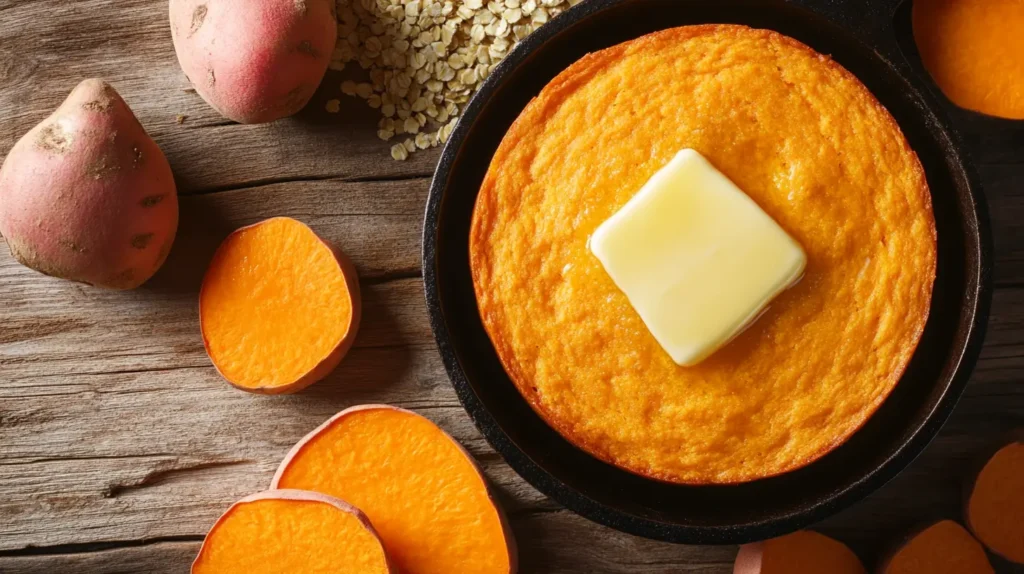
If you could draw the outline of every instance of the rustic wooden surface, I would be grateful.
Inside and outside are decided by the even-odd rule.
[[[338,77],[331,75],[307,110],[295,118],[264,126],[240,126],[220,119],[190,90],[175,61],[166,20],[166,0],[0,0],[0,158],[33,125],[50,113],[81,78],[100,75],[113,82],[166,153],[176,173],[182,198],[180,236],[165,267],[152,282],[132,293],[108,292],[47,278],[17,265],[0,245],[0,572],[184,572],[211,522],[231,501],[267,487],[279,459],[298,438],[340,409],[361,402],[388,402],[418,411],[435,420],[469,448],[497,486],[519,542],[523,572],[613,573],[730,572],[735,548],[679,546],[640,539],[590,523],[545,498],[512,472],[482,439],[461,408],[447,380],[428,327],[420,276],[419,252],[421,216],[437,149],[398,164],[374,134],[375,112],[350,99],[335,116],[323,112],[325,100],[338,96]],[[351,254],[361,274],[366,316],[353,352],[332,376],[295,397],[259,397],[236,391],[219,379],[204,353],[197,326],[197,292],[201,275],[216,245],[232,229],[276,214],[299,218]],[[870,565],[877,561],[887,543],[922,520],[957,515],[962,470],[975,453],[1024,421],[1024,124],[954,113],[978,160],[991,206],[997,248],[996,291],[987,344],[967,392],[942,434],[907,471],[872,497],[818,526],[852,545]]]

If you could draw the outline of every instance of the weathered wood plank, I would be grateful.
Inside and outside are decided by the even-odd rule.
[[[42,276],[18,265],[0,240],[0,283],[5,303],[0,322],[0,380],[14,380],[46,376],[208,365],[197,330],[197,294],[204,271],[217,246],[231,230],[270,216],[287,215],[304,221],[351,256],[364,282],[370,284],[391,278],[414,277],[419,274],[419,229],[427,179],[392,182],[343,183],[336,180],[269,185],[256,188],[182,198],[181,229],[168,261],[158,275],[142,289],[126,293],[112,292]],[[412,322],[401,319],[411,305],[422,307],[422,286],[416,281],[407,283],[379,305],[373,301],[378,294],[371,285],[366,287],[368,304],[379,309],[380,318],[368,320],[357,345],[377,346],[398,344],[411,336],[401,330]],[[420,344],[428,344],[429,331],[421,321],[415,334]],[[383,335],[377,325],[396,324],[400,326]]]
[[[339,75],[331,73],[312,104],[295,118],[263,126],[243,126],[224,121],[193,92],[176,64],[166,22],[166,0],[0,0],[0,158],[24,132],[52,111],[79,80],[98,75],[114,83],[171,160],[183,196],[180,237],[165,268],[146,287],[131,293],[106,292],[43,277],[15,264],[0,244],[0,499],[0,572],[185,572],[199,544],[194,541],[234,499],[266,487],[277,463],[293,442],[339,409],[360,402],[388,402],[415,409],[436,421],[469,448],[496,486],[518,536],[523,572],[728,573],[735,548],[689,547],[647,541],[600,527],[560,508],[517,477],[482,439],[456,401],[430,337],[419,279],[420,221],[437,149],[395,163],[373,133],[377,112],[347,97],[339,114],[325,114],[324,102],[338,95]],[[197,288],[212,252],[230,230],[276,214],[298,217],[351,255],[362,276],[366,317],[355,347],[338,372],[294,397],[255,397],[231,389],[212,370],[199,338],[196,307]],[[922,519],[957,515],[962,468],[978,451],[1007,430],[1024,426],[1024,156],[1024,122],[1004,122],[954,110],[952,114],[979,161],[993,216],[998,290],[983,358],[949,425],[909,469],[868,499],[819,526],[852,544],[869,565],[876,563],[887,542]]]
[[[340,96],[340,74],[330,72],[313,101],[298,116],[267,125],[247,126],[224,121],[195,94],[178,65],[171,42],[166,0],[79,0],[72,3],[58,0],[32,0],[0,5],[0,119],[0,158],[28,130],[52,112],[79,81],[89,77],[102,77],[114,84],[171,161],[181,193],[239,187],[259,182],[332,177],[349,178],[389,178],[430,175],[437,160],[438,150],[415,154],[406,162],[392,161],[388,151],[389,145],[376,137],[377,112],[355,98],[343,98],[343,108],[337,115],[324,112],[325,101]],[[176,122],[179,115],[187,116],[183,124]]]
[[[533,549],[521,557],[520,571],[531,574],[572,572],[610,574],[730,574],[736,547],[683,546],[659,543],[596,527],[567,511],[555,512],[518,514],[511,517],[513,531],[520,546]],[[0,557],[0,571],[12,574],[50,574],[54,572],[78,572],[94,574],[181,574],[198,552],[200,542],[162,542],[144,546],[48,557],[34,556]]]

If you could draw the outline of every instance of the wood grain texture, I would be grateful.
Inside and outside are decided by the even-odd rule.
[[[420,277],[420,224],[436,149],[396,163],[374,134],[376,112],[346,98],[340,114],[323,113],[325,100],[338,97],[339,78],[332,73],[309,108],[297,117],[264,126],[243,126],[222,120],[190,90],[173,57],[164,0],[0,0],[0,157],[86,76],[103,76],[115,84],[171,160],[183,198],[180,236],[164,269],[149,283],[135,292],[109,292],[48,278],[17,265],[0,244],[0,533],[0,572],[51,573],[185,572],[207,528],[233,500],[267,487],[278,461],[295,441],[338,410],[362,402],[385,402],[412,409],[436,421],[469,449],[495,484],[518,539],[524,573],[729,573],[735,548],[678,546],[641,539],[595,525],[561,508],[521,480],[483,440],[457,402],[429,332]],[[198,329],[197,294],[203,272],[218,243],[233,229],[278,214],[298,218],[351,255],[361,275],[365,316],[355,347],[335,373],[296,397],[261,397],[236,391],[218,377],[204,352]],[[957,515],[962,470],[975,453],[1024,420],[1024,122],[1006,122],[951,110],[978,160],[990,202],[997,249],[997,289],[985,351],[967,391],[943,433],[907,471],[865,501],[818,526],[849,543],[872,565],[890,540],[925,519]]]

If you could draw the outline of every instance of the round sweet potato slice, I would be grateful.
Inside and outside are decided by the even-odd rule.
[[[881,574],[994,574],[994,570],[990,563],[983,547],[970,533],[959,524],[951,520],[942,520],[918,531],[896,550],[880,569]]]
[[[232,385],[249,392],[275,394],[296,392],[326,376],[338,365],[354,341],[360,318],[359,288],[355,270],[345,256],[322,240],[307,226],[291,218],[277,217],[237,230],[227,237],[214,255],[204,279],[200,295],[200,323],[206,350],[216,368]]]
[[[299,442],[284,459],[274,478],[271,488],[297,488],[321,492],[347,500],[364,511],[380,534],[388,554],[402,574],[449,574],[457,572],[480,574],[508,574],[515,571],[515,553],[511,534],[499,509],[490,495],[484,478],[470,457],[457,442],[426,418],[406,410],[383,405],[367,405],[348,409],[334,416]]]
[[[799,531],[781,537],[761,542],[743,545],[740,549],[734,565],[734,574],[819,574],[823,573],[836,574],[866,574],[866,570],[857,556],[844,544],[829,537],[813,531]]]
[[[965,512],[967,526],[978,540],[996,554],[1014,563],[1024,564],[1024,442],[1018,441],[1002,447],[988,460],[968,487]]]
[[[230,507],[211,528],[192,566],[191,574],[276,574],[287,572],[310,574],[391,574],[393,570],[375,530],[362,512],[344,501],[318,493],[294,490],[265,491],[245,498]]]

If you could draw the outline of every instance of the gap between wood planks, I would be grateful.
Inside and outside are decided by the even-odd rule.
[[[191,543],[200,542],[206,537],[202,535],[178,535],[137,540],[122,540],[87,543],[76,543],[47,546],[30,546],[18,549],[0,551],[0,558],[10,557],[51,556],[100,552],[125,548],[134,548],[172,543]]]
[[[188,197],[208,195],[217,193],[253,189],[273,185],[293,183],[331,181],[342,183],[369,183],[392,182],[404,182],[429,179],[434,175],[432,171],[428,173],[417,172],[392,176],[347,177],[336,175],[312,176],[303,176],[259,179],[230,185],[214,186],[207,188],[202,187],[178,193],[182,197]]]

